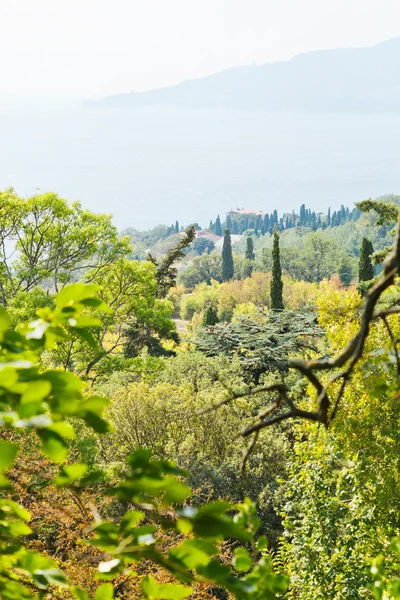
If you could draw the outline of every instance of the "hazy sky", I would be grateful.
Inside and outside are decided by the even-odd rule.
[[[203,76],[231,66],[287,59],[300,52],[326,48],[370,45],[400,35],[400,0],[0,0],[0,95],[71,97],[95,97],[114,92],[146,89],[176,83],[185,79]]]

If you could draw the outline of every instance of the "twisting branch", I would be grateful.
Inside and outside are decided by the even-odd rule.
[[[261,386],[254,388],[249,388],[244,391],[236,393],[236,392],[231,393],[228,397],[223,399],[219,402],[208,407],[204,409],[199,410],[198,413],[200,415],[206,414],[215,410],[223,406],[228,404],[237,399],[256,395],[261,393],[278,391],[279,393],[282,389],[282,388],[286,389],[283,384],[273,384],[271,385]]]
[[[244,392],[232,394],[215,405],[202,411],[204,413],[210,411],[227,404],[238,398],[245,397],[264,392],[276,392],[279,398],[259,414],[260,421],[245,428],[240,434],[245,437],[253,435],[252,441],[244,453],[242,471],[245,466],[251,452],[255,447],[259,431],[271,425],[291,418],[301,418],[321,423],[328,426],[336,414],[347,384],[351,377],[355,366],[362,356],[370,330],[371,323],[381,319],[385,325],[396,356],[398,373],[400,374],[400,354],[398,348],[399,341],[395,338],[386,317],[400,312],[400,306],[395,304],[380,310],[375,309],[383,293],[394,284],[396,276],[400,274],[400,222],[399,220],[395,241],[391,252],[384,264],[383,272],[376,282],[367,292],[361,315],[360,326],[357,332],[347,345],[336,357],[330,358],[306,360],[298,358],[289,359],[289,367],[301,373],[310,383],[314,388],[318,396],[318,409],[314,412],[307,411],[297,408],[286,384],[278,384],[249,389]],[[332,411],[330,412],[331,403],[328,391],[337,380],[341,380]],[[333,376],[327,383],[323,383],[317,375],[319,371],[331,371],[335,372]],[[270,414],[280,409],[282,403],[288,407],[287,411],[273,415]]]
[[[400,374],[400,358],[397,346],[398,342],[395,338],[391,328],[390,326],[386,315],[385,315],[381,317],[384,324],[387,330],[389,336],[391,340],[396,358],[397,368],[397,373]]]

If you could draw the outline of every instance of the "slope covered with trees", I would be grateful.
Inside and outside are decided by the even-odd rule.
[[[119,236],[108,216],[91,214],[51,193],[24,200],[10,190],[0,194],[2,249],[0,328],[0,596],[7,600],[26,599],[201,598],[395,599],[400,597],[398,500],[400,495],[398,430],[400,271],[399,209],[395,198],[360,203],[358,220],[315,231],[303,224],[286,230],[279,233],[248,237],[230,248],[230,277],[223,276],[223,263],[218,248],[199,256],[193,250],[195,227],[182,231],[178,223],[164,252],[139,260],[127,238]],[[186,288],[183,283],[201,267],[204,278]],[[352,276],[343,281],[348,266]]]

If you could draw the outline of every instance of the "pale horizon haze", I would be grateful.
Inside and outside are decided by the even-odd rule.
[[[0,85],[0,97],[36,97],[66,99],[96,98],[107,94],[150,89],[174,84],[187,79],[202,77],[221,70],[239,65],[287,60],[299,53],[322,49],[369,46],[400,35],[400,0],[274,0],[56,0],[0,0],[0,51],[2,58],[2,75]]]

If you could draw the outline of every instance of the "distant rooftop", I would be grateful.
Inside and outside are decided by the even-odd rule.
[[[231,209],[227,214],[239,214],[250,215],[248,214],[255,215],[261,215],[267,214],[263,211],[245,208],[235,208],[237,209]]]
[[[204,230],[199,230],[197,231],[196,232],[196,236],[197,238],[201,237],[205,237],[209,239],[214,242],[218,241],[218,240],[222,239],[221,236],[218,236],[208,231]]]

